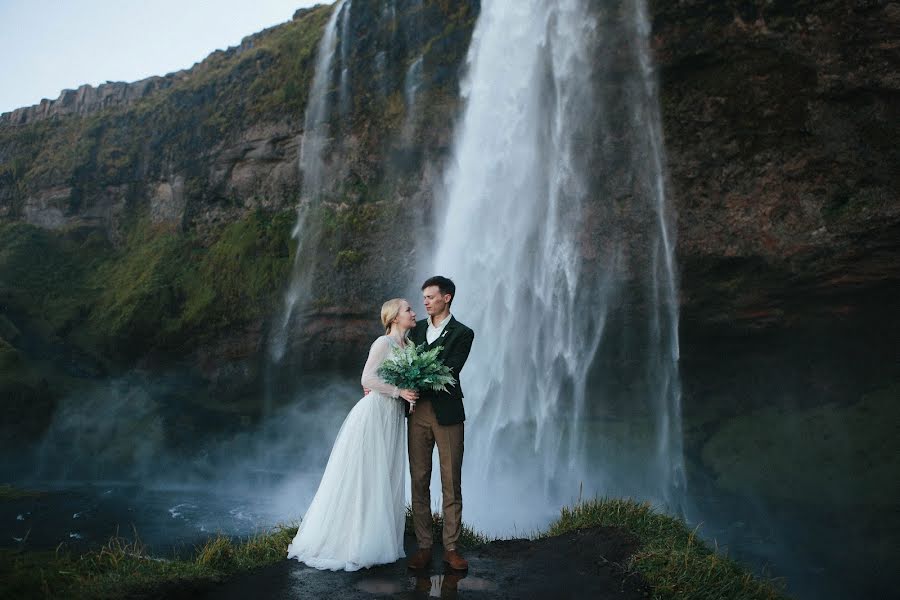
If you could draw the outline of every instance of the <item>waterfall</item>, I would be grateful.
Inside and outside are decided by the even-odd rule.
[[[677,302],[671,217],[666,199],[663,147],[645,12],[640,0],[625,0],[620,8],[589,9],[587,0],[484,1],[473,33],[462,90],[466,104],[441,189],[435,190],[442,216],[435,225],[433,263],[422,275],[443,274],[458,284],[452,312],[476,331],[475,343],[463,375],[467,421],[464,491],[467,523],[496,532],[543,526],[562,505],[585,495],[629,495],[675,510],[683,479],[677,359]]]
[[[649,45],[651,26],[647,11],[646,0],[632,0],[632,19],[635,29],[633,35],[641,77],[640,92],[632,103],[632,128],[644,130],[643,142],[648,150],[640,156],[649,158],[649,182],[656,215],[657,235],[653,253],[654,261],[651,273],[653,304],[653,338],[657,352],[651,355],[649,378],[656,377],[654,388],[656,394],[659,419],[657,449],[662,467],[660,491],[667,507],[684,513],[684,494],[686,490],[686,475],[683,460],[683,432],[681,422],[681,391],[678,373],[679,347],[678,324],[678,310],[679,302],[674,243],[674,218],[666,199],[663,133],[658,99],[657,78]]]
[[[388,86],[387,59],[385,50],[379,50],[375,56],[375,67],[376,79],[378,82],[378,89],[381,99],[387,98],[388,92]]]
[[[351,37],[349,28],[350,26],[350,16],[352,8],[352,0],[346,0],[346,9],[342,11],[341,23],[340,59],[341,69],[339,95],[339,104],[341,115],[346,115],[350,107],[350,91],[349,87],[350,67],[349,61]],[[338,11],[339,7],[334,10]]]
[[[404,97],[406,110],[403,124],[401,132],[401,139],[406,143],[410,143],[415,132],[416,122],[418,115],[416,102],[419,89],[422,83],[422,74],[423,56],[419,55],[416,60],[412,62],[407,70],[404,80]]]
[[[273,333],[270,346],[270,357],[277,363],[283,358],[290,335],[290,328],[297,307],[306,304],[312,265],[299,259],[318,243],[317,231],[309,231],[306,226],[308,215],[317,205],[323,192],[325,179],[324,153],[329,139],[329,89],[331,85],[332,66],[337,48],[337,21],[343,10],[345,0],[338,0],[327,23],[317,51],[316,67],[304,118],[304,133],[300,151],[299,168],[303,178],[297,220],[293,230],[293,236],[298,242],[291,278],[285,297],[285,304],[278,327]],[[346,0],[348,13],[350,0]]]
[[[397,29],[397,19],[396,8],[394,0],[390,0],[383,5],[379,26],[379,29],[388,31],[389,35],[382,39],[382,43],[387,45],[387,49],[382,49],[377,52],[375,56],[375,66],[376,78],[379,83],[378,89],[382,100],[386,99],[389,93],[390,85],[388,68],[388,51],[394,48]]]

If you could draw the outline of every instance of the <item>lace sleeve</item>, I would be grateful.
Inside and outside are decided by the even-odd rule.
[[[398,397],[400,390],[396,386],[388,384],[378,376],[377,370],[381,364],[391,353],[391,346],[390,341],[385,335],[375,340],[370,349],[369,355],[364,367],[361,379],[361,383],[364,387],[388,396],[394,397]]]

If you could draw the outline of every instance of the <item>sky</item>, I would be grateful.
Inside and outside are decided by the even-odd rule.
[[[270,26],[290,20],[296,8],[328,3],[332,0],[66,0],[40,2],[33,0],[0,0],[0,100],[0,113],[39,103],[43,98],[56,99],[63,89],[74,89],[85,83],[96,86],[107,81],[135,81],[154,75],[162,75],[192,66],[215,50],[237,45],[242,38]]]

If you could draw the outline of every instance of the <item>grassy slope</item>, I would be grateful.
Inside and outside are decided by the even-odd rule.
[[[665,600],[773,600],[785,597],[773,583],[758,579],[735,561],[717,554],[688,529],[683,521],[657,513],[648,505],[626,500],[604,500],[586,501],[571,508],[563,508],[560,517],[543,535],[556,535],[581,528],[596,526],[612,526],[624,528],[639,538],[641,546],[624,567],[627,571],[641,574],[653,589],[653,599]]]
[[[93,236],[82,242],[22,223],[0,224],[0,237],[6,242],[0,252],[0,294],[17,315],[22,315],[44,338],[63,337],[89,350],[118,352],[127,356],[136,341],[142,350],[166,349],[182,343],[186,333],[198,333],[194,343],[230,327],[263,317],[272,309],[275,292],[280,288],[291,265],[293,243],[289,235],[294,218],[293,210],[276,213],[257,211],[227,225],[210,240],[199,240],[193,236],[151,227],[144,222],[135,227],[122,249],[115,250]]]
[[[98,551],[80,556],[57,553],[0,552],[0,597],[20,597],[115,598],[183,580],[221,580],[237,572],[283,561],[288,544],[296,532],[296,526],[280,526],[270,532],[236,543],[224,537],[213,538],[189,560],[162,560],[149,556],[140,543],[115,538]],[[624,567],[627,571],[641,574],[654,589],[653,598],[661,600],[729,599],[734,600],[774,600],[785,597],[771,583],[757,579],[738,564],[713,552],[677,519],[658,514],[647,505],[625,500],[597,500],[562,509],[560,517],[541,537],[559,534],[581,528],[600,526],[623,527],[640,538],[641,547]],[[465,527],[461,542],[464,548],[486,543],[489,539]],[[441,524],[437,515],[434,524],[437,532]]]

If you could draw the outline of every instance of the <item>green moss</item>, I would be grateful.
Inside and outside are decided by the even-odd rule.
[[[345,270],[350,269],[362,263],[365,256],[362,252],[350,249],[346,249],[338,252],[335,258],[334,265],[335,269],[340,270]]]
[[[323,5],[307,13],[300,19],[291,22],[275,30],[260,40],[261,49],[270,52],[274,58],[269,77],[255,79],[249,90],[256,100],[252,109],[258,115],[275,114],[288,112],[299,115],[305,108],[313,74],[316,51],[327,20],[330,15],[332,7]]]
[[[98,250],[92,242],[69,237],[22,223],[0,224],[0,294],[13,309],[30,317],[45,334],[54,335],[66,330],[81,318],[94,293],[86,279],[87,274],[106,258],[105,248]]]
[[[224,329],[267,316],[273,308],[277,292],[285,284],[292,261],[294,243],[289,234],[295,217],[292,210],[271,214],[259,210],[223,228],[207,248],[192,236],[138,221],[121,249],[114,251],[109,245],[90,236],[77,238],[23,224],[0,224],[0,297],[46,339],[59,337],[92,353],[99,352],[128,357],[158,349],[188,348],[208,336],[215,336]],[[18,354],[7,339],[0,347],[0,362],[17,365]],[[3,320],[4,331],[12,332],[8,319]]]
[[[896,399],[900,393],[900,386],[894,385],[847,405],[831,403],[805,410],[776,407],[768,408],[730,419],[712,436],[702,451],[703,462],[715,472],[721,485],[734,492],[761,494],[769,497],[814,504],[825,498],[844,505],[891,506],[900,498],[900,486],[895,475],[900,469],[900,453],[898,449],[900,409]]]
[[[292,259],[292,243],[290,231],[294,216],[292,211],[270,214],[258,210],[243,219],[227,225],[207,248],[189,236],[143,224],[138,227],[121,253],[98,269],[92,280],[101,291],[91,314],[92,327],[115,349],[125,350],[134,346],[141,351],[190,347],[206,337],[218,335],[223,329],[264,317],[272,311],[275,292],[286,282]]]
[[[0,486],[0,500],[6,501],[27,498],[34,498],[40,496],[41,492],[16,488],[9,485],[4,484]]]
[[[319,296],[312,301],[311,306],[316,310],[322,310],[332,305],[334,301],[331,297],[327,296]]]
[[[228,225],[208,249],[195,249],[192,256],[197,268],[185,285],[186,299],[182,324],[192,329],[206,331],[222,327],[265,317],[273,308],[274,292],[282,287],[287,279],[293,259],[295,244],[290,235],[295,217],[294,211],[285,211],[271,216],[261,211],[256,211],[243,220]]]
[[[178,329],[178,316],[183,299],[182,286],[193,268],[189,260],[185,260],[188,249],[187,241],[177,233],[142,225],[132,235],[123,251],[104,264],[89,279],[99,293],[91,312],[91,327],[106,344],[108,348],[126,351],[135,347],[151,349]]]
[[[329,203],[321,206],[319,210],[319,218],[323,225],[325,236],[332,236],[344,234],[349,235],[357,235],[365,233],[378,217],[379,213],[379,207],[372,203],[340,204]]]
[[[10,369],[14,369],[20,365],[22,361],[20,353],[9,343],[0,336],[0,371],[5,371]]]

